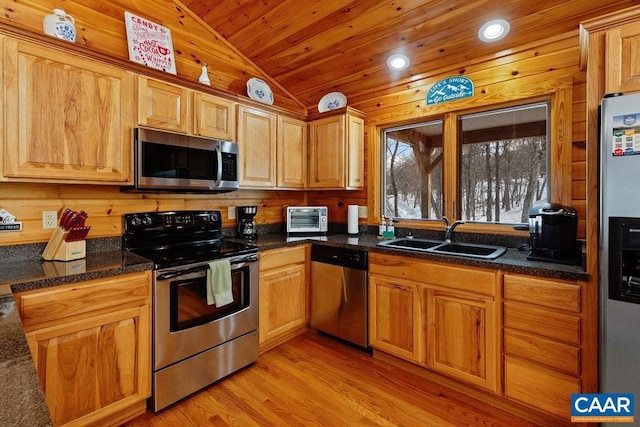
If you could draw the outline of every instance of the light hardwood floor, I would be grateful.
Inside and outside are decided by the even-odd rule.
[[[258,362],[156,414],[149,411],[126,425],[131,427],[235,426],[517,426],[533,426],[534,424],[468,397],[463,394],[443,387],[372,357],[365,353],[309,331],[261,355]]]

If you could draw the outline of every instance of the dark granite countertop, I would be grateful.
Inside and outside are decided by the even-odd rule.
[[[25,337],[12,295],[0,296],[0,393],[4,396],[0,404],[0,425],[52,426],[51,419]],[[9,262],[3,262],[0,272],[0,286],[9,287],[13,293],[152,269],[151,261],[133,254],[121,251],[117,246],[100,252],[89,253],[85,259],[69,262],[50,262],[35,258],[25,260],[20,248],[3,258]],[[510,247],[506,254],[492,261],[394,249],[377,246],[380,238],[371,234],[364,234],[354,237],[344,234],[334,234],[327,236],[326,240],[317,240],[308,238],[288,239],[282,233],[260,235],[255,243],[260,251],[311,242],[325,245],[347,247],[385,254],[392,254],[433,261],[446,262],[452,264],[489,268],[544,277],[573,280],[585,280],[589,277],[581,267],[530,261],[526,259],[527,253]],[[6,254],[7,248],[0,248],[0,255]],[[245,240],[229,238],[240,242]]]
[[[0,425],[37,427],[53,425],[28,346],[20,318],[11,295],[0,296],[0,393],[3,397],[0,401]],[[91,253],[84,259],[68,262],[52,262],[35,259],[3,262],[0,271],[0,285],[9,286],[12,292],[18,292],[118,275],[151,269],[153,265],[150,260],[119,250],[111,250],[106,252]],[[12,249],[2,248],[5,252]],[[10,255],[4,259],[12,259]]]
[[[0,424],[7,426],[53,426],[50,415],[22,327],[21,320],[15,308],[13,297],[9,296],[0,298],[0,393],[4,396],[0,400]]]
[[[543,262],[530,261],[526,259],[529,251],[521,251],[515,248],[509,248],[505,254],[494,260],[485,260],[481,259],[405,250],[376,246],[381,241],[376,235],[364,234],[354,237],[344,234],[335,234],[326,236],[326,240],[315,240],[310,238],[290,239],[283,235],[268,234],[259,236],[255,243],[261,251],[292,245],[311,242],[325,245],[347,247],[385,254],[391,254],[432,261],[444,262],[456,265],[464,265],[502,270],[508,272],[525,274],[543,277],[571,280],[588,280],[588,275],[581,266],[574,266]]]

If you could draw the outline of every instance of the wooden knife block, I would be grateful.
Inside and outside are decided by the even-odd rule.
[[[46,247],[42,254],[42,258],[48,261],[70,261],[80,259],[86,257],[86,241],[84,240],[70,242],[66,242],[65,239],[69,233],[61,227],[57,227],[54,231]]]

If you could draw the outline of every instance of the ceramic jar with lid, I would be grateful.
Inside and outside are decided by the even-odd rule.
[[[55,8],[52,14],[46,16],[43,21],[43,25],[44,33],[70,42],[76,42],[76,32],[75,21],[73,17],[65,12],[63,9]]]

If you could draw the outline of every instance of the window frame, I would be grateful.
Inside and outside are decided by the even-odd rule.
[[[456,141],[455,144],[443,144],[443,175],[444,215],[451,220],[458,219],[459,193],[459,173],[451,174],[451,170],[457,171],[460,163],[460,151],[458,141],[458,116],[494,109],[506,108],[529,103],[548,102],[550,107],[549,136],[548,146],[549,154],[549,168],[548,173],[550,177],[549,201],[566,205],[571,204],[571,159],[573,80],[572,76],[563,76],[555,79],[524,78],[516,84],[512,82],[505,82],[493,85],[492,89],[482,89],[479,95],[462,100],[421,108],[414,116],[401,121],[383,120],[368,124],[368,162],[370,166],[368,177],[368,194],[369,224],[377,224],[381,221],[382,199],[383,135],[383,129],[443,119],[443,141]],[[513,224],[469,223],[465,225],[465,232],[516,235],[526,235],[527,231],[515,230]],[[409,228],[441,230],[442,224],[441,220],[421,219],[400,219],[400,226]]]

